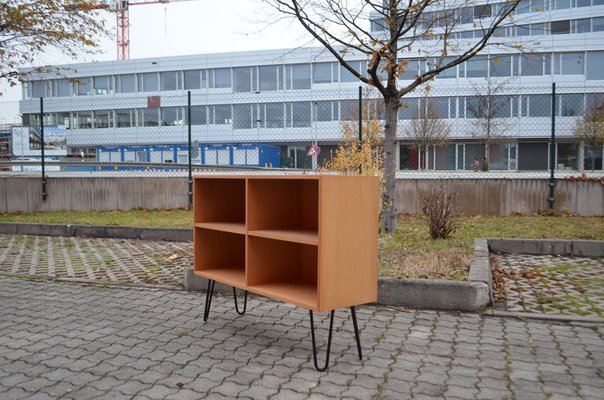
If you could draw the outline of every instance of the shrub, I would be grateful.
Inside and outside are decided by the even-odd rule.
[[[457,228],[457,221],[455,217],[457,202],[457,192],[454,187],[450,187],[450,185],[441,180],[431,184],[426,188],[418,190],[421,210],[428,220],[430,238],[437,239],[444,239],[449,237]]]

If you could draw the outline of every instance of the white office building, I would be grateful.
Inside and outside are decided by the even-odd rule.
[[[100,161],[182,162],[188,133],[188,91],[191,95],[191,135],[199,149],[195,163],[219,164],[267,165],[260,152],[277,150],[277,157],[270,159],[270,165],[309,168],[316,166],[307,155],[308,147],[317,143],[321,148],[318,163],[332,156],[341,135],[342,122],[354,119],[358,108],[359,82],[322,48],[295,49],[196,55],[65,65],[50,73],[33,73],[25,86],[20,107],[24,126],[39,126],[40,97],[44,97],[44,125],[66,129],[67,155],[86,154]],[[475,111],[477,95],[493,88],[498,106],[498,138],[487,146],[490,169],[512,171],[547,170],[550,160],[549,143],[552,115],[552,82],[557,84],[555,166],[565,170],[602,170],[603,148],[590,146],[576,140],[573,134],[577,121],[586,110],[604,101],[604,0],[529,0],[520,4],[512,25],[497,29],[494,40],[525,44],[521,50],[505,46],[491,46],[470,61],[442,73],[431,84],[429,97],[439,117],[449,124],[449,142],[442,146],[429,146],[419,151],[406,131],[409,121],[425,103],[425,94],[421,89],[407,96],[399,114],[398,166],[402,170],[471,170],[472,160],[485,156],[485,144],[476,131],[479,125]],[[501,3],[491,1],[462,9],[463,19],[455,38],[462,42],[482,35],[475,22],[493,16]],[[432,61],[416,50],[400,55],[409,60],[408,69],[400,78],[401,87]],[[365,67],[366,60],[350,54],[349,58],[361,72]],[[380,30],[380,20],[367,21],[373,31]],[[363,90],[364,99],[379,97],[369,90]],[[421,46],[431,46],[431,40],[422,40]]]

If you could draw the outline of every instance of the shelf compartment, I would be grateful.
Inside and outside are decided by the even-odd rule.
[[[277,230],[309,231],[318,232],[319,198],[319,179],[249,179],[248,184],[248,230],[254,231]]]
[[[260,230],[248,231],[248,234],[251,236],[285,241],[304,244],[313,245],[318,245],[318,235],[316,231],[288,230],[281,229],[279,230]]]
[[[235,286],[245,288],[245,235],[238,234],[196,227],[194,232],[195,238],[194,270],[196,275],[215,280]]]
[[[194,219],[195,223],[211,223],[215,222],[222,223],[245,223],[245,204],[246,182],[245,178],[221,178],[205,177],[195,179],[194,196],[195,212]]]
[[[318,291],[317,274],[318,246],[270,239],[260,237],[248,236],[247,267],[247,284],[250,291],[297,305],[309,309],[317,310],[318,306]]]
[[[197,228],[203,228],[208,230],[212,230],[232,233],[237,234],[245,234],[245,223],[221,222],[204,222],[202,223],[196,223],[195,226]]]

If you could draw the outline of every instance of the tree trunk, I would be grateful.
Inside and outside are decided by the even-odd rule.
[[[395,163],[396,155],[396,139],[397,125],[398,107],[396,98],[385,98],[386,110],[384,133],[384,170],[385,188],[383,210],[383,230],[386,232],[392,232],[396,231],[397,225],[397,211],[395,205],[395,201],[396,167]]]

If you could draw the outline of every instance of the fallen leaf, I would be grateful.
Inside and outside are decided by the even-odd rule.
[[[168,260],[174,260],[180,257],[179,256],[178,254],[172,254],[169,258],[168,256]]]

